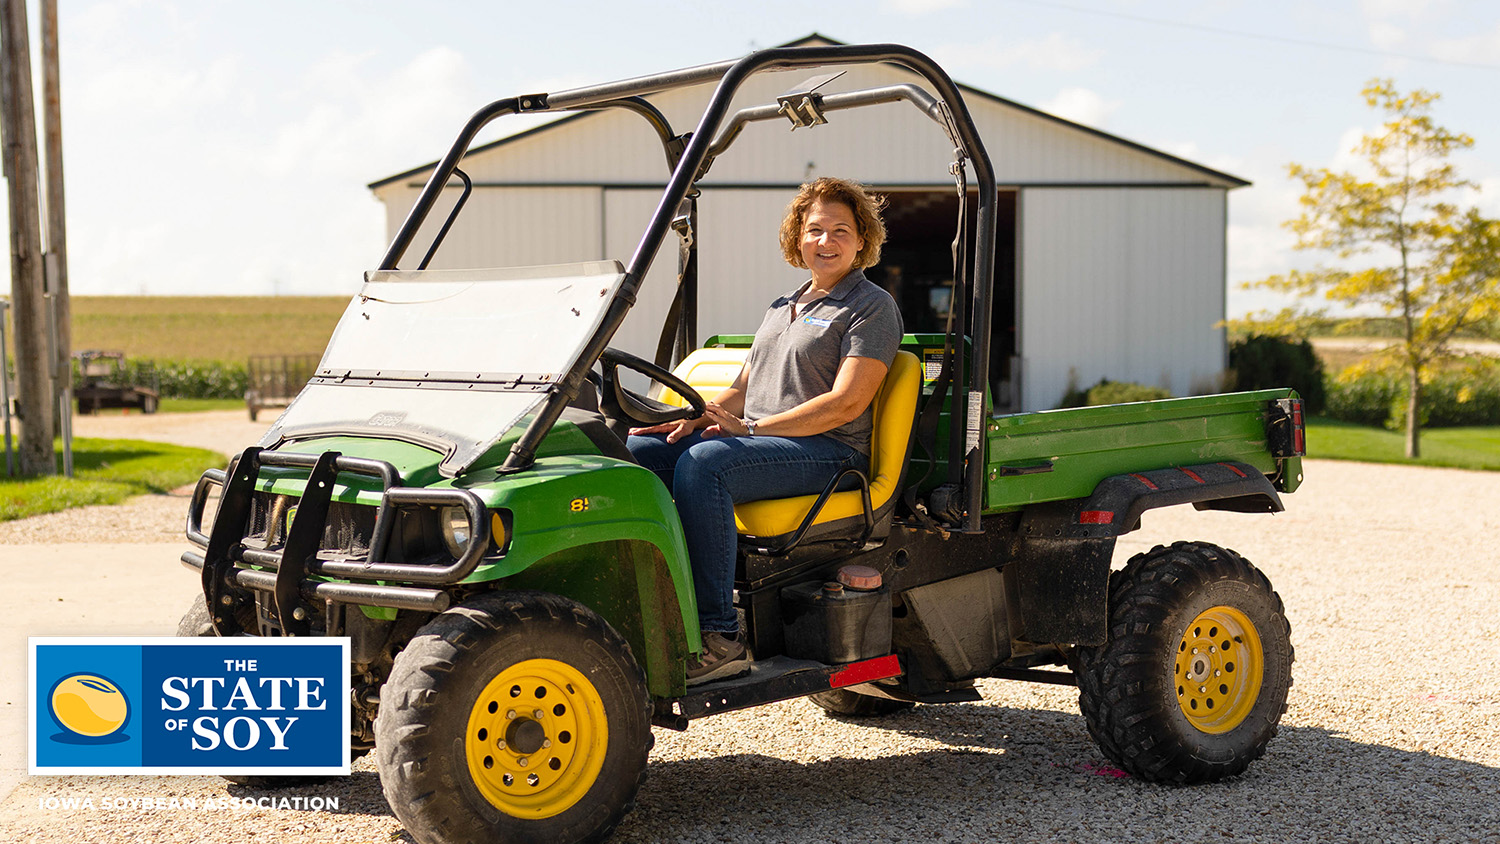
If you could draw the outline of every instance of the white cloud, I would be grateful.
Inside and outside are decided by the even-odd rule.
[[[1102,129],[1106,127],[1110,118],[1122,106],[1119,100],[1108,100],[1093,90],[1075,87],[1060,90],[1057,95],[1042,104],[1042,110],[1074,122]]]
[[[1371,44],[1378,49],[1448,61],[1465,62],[1493,65],[1500,48],[1500,26],[1493,23],[1481,14],[1464,6],[1457,6],[1450,0],[1361,0],[1359,10]],[[1393,66],[1406,67],[1405,62],[1396,60]]]
[[[1388,21],[1376,20],[1368,23],[1368,30],[1370,42],[1377,48],[1385,50],[1397,50],[1407,46],[1408,33],[1405,27]]]
[[[64,107],[117,120],[161,120],[161,116],[208,104],[222,102],[247,90],[241,59],[231,52],[211,53],[199,49],[205,41],[197,26],[172,4],[155,0],[117,0],[81,7],[76,17],[69,17],[61,34]],[[128,41],[120,34],[125,31],[146,35],[145,40]]]
[[[1295,250],[1296,236],[1283,225],[1286,221],[1297,216],[1299,192],[1291,187],[1289,182],[1282,180],[1283,184],[1259,185],[1233,192],[1230,199],[1231,222],[1228,228],[1229,247],[1228,278],[1232,289],[1244,282],[1254,281],[1285,272],[1294,267],[1308,267],[1317,262],[1313,255]]]
[[[148,56],[114,65],[110,73],[86,78],[83,83],[68,91],[70,100],[76,99],[78,106],[102,116],[128,114],[135,119],[178,113],[185,109],[220,103],[230,98],[243,81],[239,62],[233,57],[220,57],[204,68],[186,68],[162,58]]]
[[[1491,218],[1500,217],[1500,175],[1477,179],[1480,187],[1478,195],[1470,200],[1480,208],[1480,212]]]
[[[1243,167],[1244,160],[1238,156],[1224,155],[1210,155],[1203,151],[1196,142],[1184,142],[1168,143],[1158,146],[1163,150],[1175,156],[1219,171],[1237,175],[1237,171]]]
[[[294,116],[275,128],[260,164],[268,175],[286,176],[301,171],[305,175],[322,174],[361,184],[385,174],[371,168],[387,167],[399,169],[439,157],[445,144],[478,101],[468,80],[472,75],[459,52],[439,46],[416,56],[403,66],[382,73],[378,56],[332,53],[310,69],[302,86],[286,95]]]
[[[949,44],[934,50],[934,56],[946,65],[966,65],[982,69],[1005,69],[1017,67],[1041,71],[1075,72],[1096,65],[1103,54],[1103,50],[1089,47],[1077,39],[1054,32],[1039,40],[1011,41],[996,37],[979,42]]]
[[[1283,295],[1263,290],[1243,290],[1241,284],[1298,269],[1309,269],[1316,265],[1322,256],[1295,249],[1295,236],[1283,224],[1299,214],[1298,199],[1302,192],[1301,185],[1288,177],[1286,167],[1289,153],[1283,146],[1260,146],[1253,150],[1230,171],[1253,182],[1252,186],[1230,192],[1227,244],[1228,315],[1234,317],[1261,310],[1278,310],[1292,304],[1293,300]]]
[[[1433,42],[1433,54],[1449,60],[1493,65],[1500,54],[1500,24],[1487,31],[1482,31],[1459,38],[1440,39]]]
[[[967,0],[884,0],[882,7],[883,11],[912,16],[920,16],[956,8],[961,8],[967,5]]]
[[[69,35],[90,42],[93,47],[106,47],[118,39],[119,33],[130,31],[144,18],[150,18],[150,27],[160,33],[169,33],[174,37],[191,34],[189,28],[174,4],[160,0],[104,0],[80,6],[69,20],[73,27]]]
[[[1448,4],[1448,0],[1360,0],[1361,11],[1368,18],[1406,17],[1416,19],[1435,16]]]
[[[1340,135],[1336,150],[1332,159],[1326,166],[1339,173],[1344,171],[1368,174],[1371,169],[1364,156],[1357,152],[1362,140],[1372,130],[1363,126],[1353,126],[1345,129]]]
[[[363,185],[374,179],[439,157],[481,98],[470,81],[474,74],[457,50],[437,46],[391,67],[388,55],[335,51],[322,56],[284,57],[284,79],[266,79],[243,71],[238,57],[225,53],[204,69],[192,57],[167,51],[123,61],[80,62],[74,75],[76,95],[64,100],[76,120],[65,120],[65,138],[76,138],[69,150],[70,280],[78,294],[128,293],[191,294],[344,293],[357,288],[361,271],[377,264],[384,247],[383,209]],[[81,143],[81,138],[113,136],[109,146]]]

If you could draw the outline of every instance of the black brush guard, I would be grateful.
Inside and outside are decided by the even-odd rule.
[[[251,598],[250,590],[271,593],[275,618],[285,635],[308,635],[311,600],[440,613],[450,605],[450,593],[437,587],[458,584],[478,567],[490,542],[488,511],[479,497],[469,490],[401,487],[400,475],[390,463],[327,452],[318,455],[264,451],[252,446],[231,462],[228,471],[210,470],[201,477],[193,493],[187,521],[187,537],[204,552],[186,551],[181,558],[185,565],[201,571],[205,601],[217,633],[228,636],[243,632],[233,611]],[[445,565],[385,562],[395,523],[402,507],[461,507],[468,516],[470,540],[462,556]],[[320,559],[318,555],[337,481],[341,473],[376,478],[384,488],[366,558]],[[252,500],[261,467],[310,470],[286,539],[280,550],[253,547],[246,542],[252,511]],[[223,489],[211,532],[205,535],[202,523],[208,499],[214,487]],[[379,581],[395,581],[406,585],[389,585]]]

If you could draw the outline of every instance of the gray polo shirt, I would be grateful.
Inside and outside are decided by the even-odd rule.
[[[793,319],[792,307],[811,281],[775,300],[769,307],[747,358],[748,376],[744,415],[754,420],[789,409],[830,391],[843,358],[850,356],[874,358],[890,367],[901,340],[904,328],[894,299],[856,268],[840,281],[827,296],[806,306]],[[854,420],[829,431],[825,434],[868,455],[873,424],[873,409],[868,407]]]

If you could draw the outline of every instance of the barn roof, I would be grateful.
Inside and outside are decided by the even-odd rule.
[[[1227,183],[1231,189],[1251,185],[1247,180],[1089,126],[1084,125],[954,80],[966,98],[996,104],[1057,125],[1069,130],[1080,132],[1202,174],[1214,180]],[[586,111],[571,114],[470,149],[463,158],[480,155],[541,133],[557,130],[569,124],[605,113],[600,111]],[[433,161],[369,183],[367,188],[374,190],[427,173],[439,162]],[[821,45],[841,46],[845,43],[814,32],[807,36],[779,46],[794,47]]]

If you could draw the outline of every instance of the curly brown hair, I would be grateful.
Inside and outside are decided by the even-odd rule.
[[[815,201],[838,202],[850,208],[856,220],[857,232],[864,242],[864,246],[856,256],[853,266],[858,270],[873,266],[880,260],[882,246],[886,238],[886,229],[880,214],[886,205],[885,197],[870,194],[865,186],[855,181],[829,177],[821,177],[803,185],[789,204],[779,232],[780,242],[785,260],[792,266],[805,269],[806,265],[799,252],[804,216]]]

